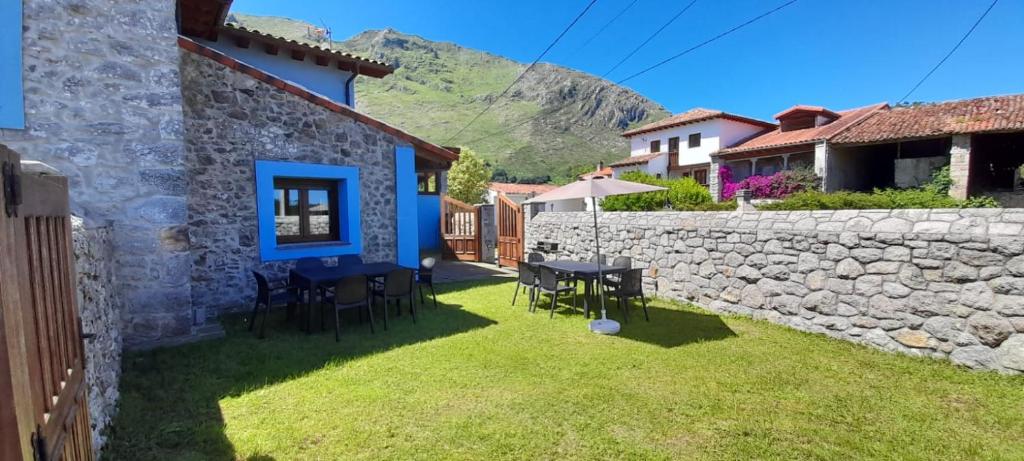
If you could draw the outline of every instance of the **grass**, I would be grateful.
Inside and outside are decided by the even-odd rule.
[[[257,340],[245,330],[242,317],[225,318],[228,337],[217,341],[134,354],[125,358],[120,409],[104,456],[106,460],[313,459],[1024,459],[1024,378],[963,371],[944,362],[896,355],[744,318],[718,316],[696,309],[656,300],[647,324],[637,310],[619,336],[603,337],[588,333],[585,318],[563,306],[550,321],[546,312],[527,313],[521,297],[517,308],[509,305],[513,284],[479,282],[441,285],[440,310],[424,309],[416,326],[407,316],[394,320],[389,331],[370,335],[366,324],[346,326],[339,344],[330,332],[308,336],[272,317],[267,340]]]

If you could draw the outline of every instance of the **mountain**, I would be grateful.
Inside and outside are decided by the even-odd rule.
[[[612,161],[628,156],[627,142],[619,135],[630,127],[655,121],[670,115],[663,107],[635,92],[589,74],[552,64],[539,64],[477,121],[454,140],[450,138],[493,100],[525,69],[525,65],[500,56],[444,42],[436,42],[390,29],[366,31],[344,41],[330,43],[331,48],[386,62],[397,69],[394,73],[382,79],[358,77],[356,103],[359,110],[440,145],[452,145],[470,148],[491,164],[496,171],[502,170],[522,181],[535,181],[546,176],[555,181],[564,181],[581,172],[593,170],[598,161]],[[314,25],[293,19],[232,13],[227,20],[248,28],[322,46],[329,43],[316,40],[310,32]]]

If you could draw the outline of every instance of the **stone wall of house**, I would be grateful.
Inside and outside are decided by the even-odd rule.
[[[122,340],[120,318],[122,307],[116,288],[116,274],[113,253],[113,228],[109,225],[96,225],[73,216],[72,221],[73,248],[75,260],[78,306],[84,332],[96,335],[85,342],[86,381],[89,392],[89,410],[92,428],[94,450],[98,453],[106,441],[103,433],[116,412],[119,395],[118,387],[121,369]]]
[[[27,158],[47,163],[69,178],[73,212],[91,221],[111,221],[116,278],[125,306],[122,319],[127,345],[155,338],[189,334],[191,325],[188,242],[183,226],[186,222],[186,181],[174,0],[138,0],[130,2],[115,0],[24,0],[23,69],[26,126],[23,130],[0,129],[0,141]]]
[[[399,141],[392,136],[230,69],[207,58],[182,50],[181,58],[189,187],[188,220],[190,224],[192,304],[212,314],[227,309],[250,307],[256,293],[250,269],[284,274],[288,266],[284,263],[261,263],[259,259],[254,167],[255,160],[281,160],[310,163],[355,166],[359,168],[361,191],[361,227],[364,259],[394,261],[397,253],[395,186],[395,148]]]
[[[933,210],[868,210],[714,213],[655,212],[647,213],[602,213],[599,218],[602,248],[609,256],[626,255],[634,257],[634,267],[656,268],[658,295],[693,302],[717,312],[743,314],[800,329],[912,355],[946,358],[969,367],[1013,373],[1024,371],[1024,209],[937,209]],[[528,223],[526,248],[532,248],[538,239],[561,242],[561,257],[588,259],[595,246],[590,213],[545,213],[533,217]],[[655,280],[647,272],[645,285],[654,290]]]

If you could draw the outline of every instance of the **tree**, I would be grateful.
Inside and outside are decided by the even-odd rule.
[[[448,195],[458,200],[471,204],[480,203],[489,185],[491,174],[484,162],[471,150],[467,148],[462,148],[459,159],[454,162],[448,174]]]

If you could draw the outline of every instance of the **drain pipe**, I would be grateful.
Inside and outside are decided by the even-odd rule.
[[[354,87],[352,83],[357,76],[359,67],[358,63],[356,63],[353,70],[352,74],[345,82],[346,105],[347,103],[350,108],[354,109]]]

